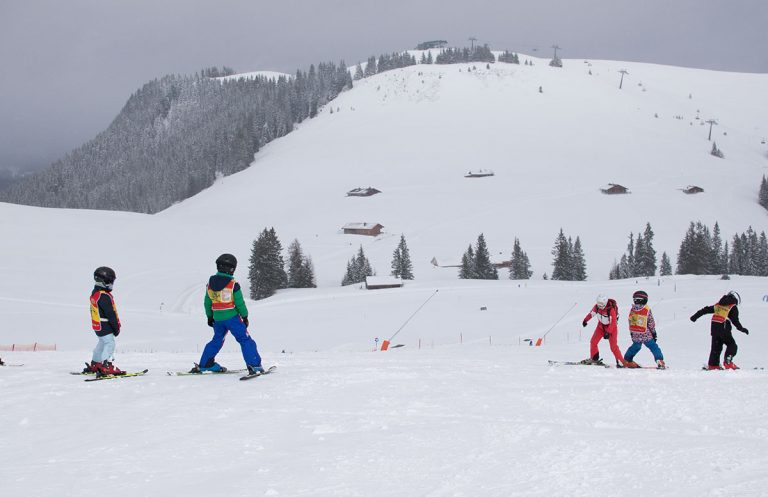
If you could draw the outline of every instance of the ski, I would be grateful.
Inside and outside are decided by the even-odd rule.
[[[83,380],[87,382],[95,381],[115,379],[125,378],[130,377],[141,376],[147,373],[148,369],[142,370],[144,371],[131,372],[120,375],[107,375],[90,377]]]
[[[256,373],[254,374],[250,374],[240,377],[241,382],[242,381],[252,379],[261,376],[269,374],[275,371],[277,367],[273,365],[267,369],[263,372]]]
[[[240,369],[232,370],[228,369],[228,370],[221,372],[204,371],[202,372],[178,371],[168,371],[166,372],[168,376],[206,376],[221,375],[243,373],[247,371],[247,369]]]
[[[549,365],[554,366],[562,365],[583,366],[600,366],[606,368],[612,367],[606,364],[601,361],[592,363],[585,363],[578,361],[559,361],[549,360]]]
[[[24,366],[24,364],[14,363],[8,364],[10,363],[2,363],[4,364],[0,364],[0,367],[19,367]]]

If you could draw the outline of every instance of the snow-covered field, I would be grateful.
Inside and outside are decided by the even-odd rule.
[[[0,493],[4,496],[156,495],[221,496],[764,496],[768,485],[768,369],[767,349],[768,285],[765,278],[671,277],[607,282],[608,268],[625,250],[627,235],[652,222],[656,250],[674,257],[689,221],[719,222],[726,239],[750,226],[764,231],[767,212],[756,204],[757,187],[768,165],[763,144],[767,76],[721,73],[631,63],[567,61],[560,71],[535,58],[536,66],[418,66],[365,79],[296,131],[262,149],[252,167],[155,216],[125,213],[44,209],[0,204],[0,344],[57,343],[58,352],[0,352],[2,359],[25,366],[0,368]],[[278,364],[277,374],[243,383],[234,376],[170,378],[165,372],[189,369],[210,335],[202,309],[204,285],[220,252],[233,252],[241,260],[236,276],[245,286],[250,245],[264,227],[274,226],[285,247],[296,237],[315,263],[319,289],[283,291],[266,301],[248,302],[253,334],[267,365]],[[550,366],[546,361],[586,358],[592,328],[580,324],[599,292],[616,298],[621,308],[621,350],[630,345],[625,321],[632,291],[648,291],[669,371]],[[114,292],[123,325],[115,362],[127,370],[150,368],[146,377],[89,383],[67,373],[81,368],[95,342],[86,308],[94,267],[112,265],[118,274]],[[687,317],[732,288],[742,294],[741,318],[751,335],[738,334],[740,372],[701,372],[709,350],[709,319],[692,324]],[[531,281],[459,281],[455,268],[433,268],[430,259],[454,262],[482,231],[496,259],[508,258],[515,237],[519,237],[536,273]],[[361,244],[380,275],[385,275],[401,232],[407,239],[417,279],[400,289],[372,291],[339,285],[346,264]],[[560,227],[584,243],[590,280],[582,283],[543,281],[540,275],[551,272],[550,250]],[[353,221],[381,222],[387,233],[377,238],[341,235],[339,227]],[[700,119],[717,118],[716,138],[727,159],[712,158]],[[228,368],[244,367],[232,339],[218,358]],[[620,197],[601,196],[597,188],[609,182],[623,183],[634,193]],[[384,192],[371,198],[348,198],[345,191],[370,185]],[[374,353],[375,341],[389,338],[407,322],[392,342],[405,347]],[[464,179],[468,169],[494,169],[492,178]],[[692,183],[706,188],[704,194],[688,196],[676,189]],[[621,92],[617,87],[620,68],[630,71]],[[650,365],[650,352],[642,350],[637,360]],[[541,348],[528,343],[547,334]]]

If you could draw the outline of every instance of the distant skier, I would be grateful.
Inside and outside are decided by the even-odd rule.
[[[603,295],[598,295],[596,303],[591,310],[585,317],[582,323],[582,327],[586,327],[591,318],[597,316],[598,322],[590,342],[590,353],[591,357],[580,362],[587,364],[598,364],[602,362],[599,355],[598,343],[604,338],[609,340],[610,348],[616,359],[618,365],[625,365],[625,361],[618,346],[617,339],[617,305],[615,299],[610,299]]]
[[[632,340],[632,344],[627,350],[624,356],[627,368],[637,368],[640,366],[633,360],[644,344],[651,352],[656,362],[658,369],[665,369],[665,364],[663,354],[657,343],[657,335],[654,318],[650,308],[647,304],[648,300],[648,294],[643,291],[636,291],[633,295],[633,304],[628,315],[629,327]]]
[[[750,332],[740,324],[737,306],[741,300],[738,293],[732,291],[721,297],[717,304],[704,307],[691,316],[690,320],[694,322],[705,314],[713,314],[711,321],[711,347],[707,370],[713,370],[724,369],[720,365],[720,355],[724,346],[726,347],[723,365],[725,369],[740,369],[733,362],[733,358],[739,350],[732,334],[732,325],[745,334]]]
[[[91,363],[84,368],[83,373],[95,373],[99,375],[122,375],[126,373],[116,367],[111,361],[115,348],[115,338],[119,335],[121,326],[114,299],[111,293],[116,276],[114,270],[109,267],[103,266],[97,268],[93,273],[95,285],[90,298],[90,311],[92,328],[98,338],[98,342],[93,351]]]
[[[0,366],[4,366],[5,364],[0,357]]]
[[[249,324],[247,310],[240,286],[233,277],[237,264],[235,256],[231,254],[223,254],[216,259],[217,273],[210,277],[206,290],[204,305],[208,325],[213,327],[214,335],[211,341],[205,346],[199,363],[189,372],[196,373],[201,373],[205,371],[218,372],[223,372],[227,370],[215,361],[216,356],[223,346],[227,333],[231,332],[240,345],[243,357],[247,366],[249,374],[265,371],[261,365],[261,359],[255,342],[249,334],[247,328]]]

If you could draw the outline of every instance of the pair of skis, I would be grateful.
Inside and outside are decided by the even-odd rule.
[[[579,361],[559,361],[549,360],[549,365],[554,366],[564,365],[575,366],[596,366],[605,368],[628,369],[651,369],[655,370],[660,369],[668,369],[666,368],[659,368],[656,366],[641,366],[637,368],[617,367],[606,364],[602,362],[602,360],[587,363]]]
[[[228,370],[221,372],[213,372],[209,371],[201,372],[181,372],[177,371],[175,372],[169,371],[166,375],[173,376],[211,376],[215,375],[238,374],[247,373],[248,369],[238,369],[236,370]],[[248,380],[274,372],[277,367],[273,365],[262,372],[258,372],[251,374],[246,374],[240,377],[240,380]]]

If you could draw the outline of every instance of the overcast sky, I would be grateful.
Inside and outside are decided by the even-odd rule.
[[[148,80],[170,73],[190,74],[204,67],[226,65],[240,72],[259,70],[295,71],[321,61],[345,61],[349,66],[372,55],[412,48],[422,40],[445,39],[453,46],[465,46],[470,35],[498,50],[505,49],[531,55],[551,53],[551,44],[559,44],[561,58],[628,60],[741,72],[768,72],[768,0],[753,0],[271,0],[0,0],[0,168],[22,168],[46,165],[101,132],[121,109],[130,94]]]

